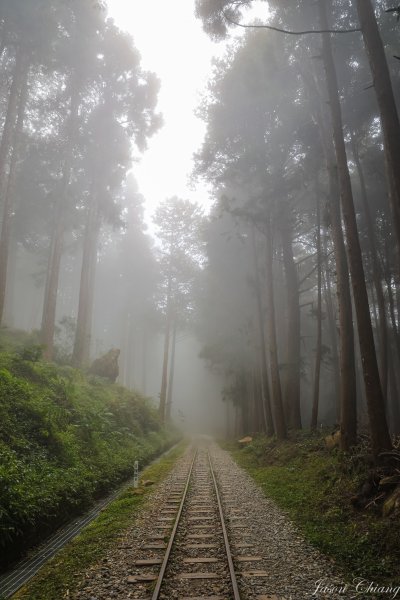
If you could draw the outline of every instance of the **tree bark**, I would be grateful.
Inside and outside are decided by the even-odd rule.
[[[252,241],[255,279],[255,290],[257,306],[258,326],[260,342],[261,376],[261,388],[263,415],[265,425],[265,429],[268,436],[272,436],[274,433],[274,427],[272,415],[270,396],[269,382],[266,351],[266,344],[261,293],[261,288],[256,248],[254,227],[252,227]]]
[[[79,300],[77,322],[74,346],[72,360],[74,366],[79,367],[87,366],[90,358],[90,348],[94,291],[95,275],[97,259],[97,250],[100,219],[98,203],[95,189],[93,189],[91,196],[88,212],[84,236],[82,263],[79,294]]]
[[[386,399],[388,386],[388,334],[386,306],[382,285],[383,275],[378,255],[375,239],[375,233],[368,201],[367,190],[363,171],[356,142],[353,133],[351,133],[351,144],[353,157],[360,183],[361,199],[367,228],[369,251],[372,268],[373,283],[376,294],[378,312],[379,334],[380,342],[379,346],[380,354],[380,373],[382,390],[384,398]]]
[[[273,414],[276,435],[278,439],[285,439],[287,436],[287,432],[283,407],[280,376],[279,369],[275,309],[274,288],[273,265],[273,240],[270,215],[267,220],[266,243],[266,278],[267,300],[267,307],[270,355],[271,378]]]
[[[294,260],[291,228],[285,224],[280,228],[282,242],[283,258],[286,282],[287,296],[288,321],[287,326],[287,373],[286,384],[284,392],[284,404],[287,423],[288,427],[298,429],[302,429],[300,398],[300,374],[301,352],[301,329],[300,306],[298,275],[297,267]]]
[[[0,146],[0,204],[4,203],[7,183],[7,168],[10,155],[15,125],[17,117],[18,107],[20,100],[22,86],[27,74],[28,67],[22,50],[19,46],[16,53],[15,63],[12,81],[8,98],[7,110],[4,123]]]
[[[28,95],[28,70],[24,69],[20,90],[17,121],[14,130],[12,144],[12,152],[9,169],[8,179],[3,208],[3,217],[0,236],[0,323],[3,323],[3,318],[6,292],[8,263],[12,219],[13,197],[16,178],[17,165],[20,153],[21,139]]]
[[[67,128],[67,145],[65,153],[62,176],[55,211],[53,232],[51,240],[44,297],[41,330],[41,341],[44,346],[44,357],[48,360],[52,360],[54,348],[54,337],[58,288],[59,284],[60,266],[64,248],[65,220],[65,216],[67,196],[67,192],[70,180],[72,168],[73,150],[78,112],[79,108],[79,86],[74,80],[72,83],[69,120]]]
[[[341,203],[345,227],[346,235],[348,256],[359,335],[360,349],[362,360],[373,453],[376,457],[380,452],[392,448],[384,408],[384,400],[380,383],[378,366],[377,362],[366,286],[351,185],[343,133],[342,119],[336,71],[331,44],[330,34],[322,34],[323,49],[322,54],[326,75],[333,130],[333,139],[337,161]],[[321,28],[326,29],[327,20],[325,0],[318,0]]]
[[[169,374],[167,393],[166,404],[166,421],[169,422],[171,421],[171,417],[173,385],[175,368],[176,340],[177,342],[177,321],[176,316],[173,323],[172,337],[171,346],[171,356]]]
[[[322,145],[327,167],[329,188],[328,195],[328,207],[335,260],[336,272],[336,291],[338,306],[339,336],[339,366],[340,382],[339,413],[341,436],[341,448],[346,451],[357,442],[356,372],[352,305],[350,289],[348,261],[346,254],[341,218],[338,172],[336,163],[331,131],[327,128],[325,115],[321,107],[322,99],[315,103],[315,98],[321,98],[322,94],[318,90],[313,77],[308,77],[304,72],[303,77],[309,90],[310,102],[314,110],[314,117],[318,125]]]
[[[317,249],[317,334],[316,351],[314,377],[314,384],[311,423],[311,430],[317,430],[319,403],[320,377],[322,352],[322,272],[321,255],[322,251],[321,242],[321,227],[320,204],[320,198],[318,193],[317,195],[317,206],[316,210],[317,218],[317,241],[316,245]]]
[[[162,376],[160,396],[159,414],[161,422],[165,424],[166,416],[166,400],[168,380],[169,349],[170,345],[170,336],[172,320],[172,302],[171,298],[172,286],[172,280],[169,276],[167,292],[167,299],[166,316],[165,327],[164,348],[163,357]]]
[[[147,332],[145,328],[143,328],[142,335],[142,360],[141,383],[141,390],[143,395],[146,395],[147,381]]]
[[[370,0],[356,0],[356,4],[364,41],[368,56],[373,78],[375,92],[378,104],[381,121],[384,141],[384,149],[388,178],[389,195],[398,250],[398,261],[400,261],[400,171],[399,167],[400,161],[400,124],[386,57],[384,48],[372,5]]]
[[[335,409],[337,422],[340,423],[340,401],[341,389],[339,364],[338,341],[335,310],[332,295],[332,288],[330,279],[329,266],[327,256],[327,239],[325,235],[324,249],[325,265],[325,272],[323,272],[323,281],[324,297],[327,314],[328,327],[331,344],[331,353],[333,368],[334,395],[335,399]]]

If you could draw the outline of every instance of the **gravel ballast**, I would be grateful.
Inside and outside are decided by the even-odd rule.
[[[344,580],[331,562],[308,544],[273,501],[264,497],[262,491],[245,471],[236,464],[228,453],[213,443],[208,444],[221,496],[241,598],[252,600],[301,600],[307,598],[329,599],[352,598],[354,590],[343,590]],[[159,570],[174,517],[173,499],[178,488],[181,495],[194,451],[189,448],[166,479],[155,489],[132,528],[126,531],[114,548],[110,549],[102,562],[87,571],[78,591],[68,596],[77,600],[103,600],[151,597],[151,582],[139,581],[143,574],[155,578]],[[193,516],[189,501],[195,503],[201,486],[194,480],[188,491],[188,504],[183,513],[182,530],[178,529],[177,544],[171,555],[171,573],[178,574],[184,563],[187,571],[201,570],[197,565],[187,564],[187,558],[206,557],[222,560],[220,542],[208,537],[201,539],[193,536],[210,534],[210,528],[201,529],[201,522],[197,523],[196,518],[201,515],[201,507],[197,506],[198,514]],[[197,582],[176,579],[179,584],[175,587],[171,578],[161,597],[165,600],[171,598],[198,597],[221,593],[222,589],[211,579],[203,592]],[[220,568],[211,561],[200,568],[211,572]],[[204,548],[188,548],[188,535],[195,544],[204,544]],[[215,513],[206,514],[213,533]],[[228,600],[231,596],[227,586],[221,598]],[[137,566],[137,560],[155,563]],[[190,525],[197,525],[192,532]]]

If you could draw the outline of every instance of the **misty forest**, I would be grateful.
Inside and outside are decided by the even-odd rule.
[[[123,24],[113,17],[113,0],[0,0],[0,480],[0,598],[40,600],[135,598],[237,598],[281,600],[311,598],[396,598],[400,588],[400,6],[389,0],[186,0],[196,33],[211,55],[207,80],[199,83],[191,118],[203,132],[181,168],[187,192],[163,184],[163,173],[179,168],[180,129],[192,133],[184,118],[186,75],[199,48],[178,38],[187,25],[178,3],[168,8],[176,28],[170,33],[181,53],[174,103],[183,120],[169,137],[159,165],[151,165],[149,179],[167,193],[153,198],[141,188],[140,166],[169,123],[162,107],[165,74],[148,68],[135,34],[130,32],[128,7]],[[206,452],[225,515],[233,559],[232,588],[219,587],[217,558],[195,549],[183,563],[200,562],[173,585],[182,544],[177,543],[169,567],[143,575],[143,564],[162,564],[161,543],[130,563],[121,548],[141,549],[131,529],[138,523],[138,539],[144,539],[140,517],[153,509],[193,454],[194,467],[182,500],[190,514],[190,497],[204,481],[195,474],[205,468]],[[229,510],[233,502],[252,519],[250,542],[258,549],[238,551]],[[25,575],[20,561],[41,555],[49,539],[58,546]],[[49,538],[83,517],[83,525],[60,544]],[[152,49],[164,53],[148,21],[143,26]],[[158,19],[156,1],[151,18]]]

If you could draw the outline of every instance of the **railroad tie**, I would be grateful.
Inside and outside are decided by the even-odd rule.
[[[186,572],[188,573],[183,573],[175,575],[174,579],[186,579],[190,580],[191,579],[195,580],[204,579],[219,579],[222,577],[218,574],[213,572]]]

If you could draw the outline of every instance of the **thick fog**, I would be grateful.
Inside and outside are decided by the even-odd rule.
[[[185,162],[188,196],[180,190],[157,199],[145,196],[135,175],[144,156],[158,156],[150,175],[162,189],[162,173],[176,169],[180,133],[190,137],[190,121],[182,120],[159,161],[159,133],[169,128],[168,109],[163,116],[163,82],[169,73],[144,68],[137,40],[111,19],[103,3],[50,1],[48,27],[41,3],[17,1],[0,5],[2,81],[0,85],[1,140],[0,145],[0,192],[2,204],[2,228],[0,238],[0,305],[3,333],[23,331],[42,349],[43,359],[90,372],[93,360],[106,355],[119,365],[118,383],[148,397],[164,423],[170,421],[189,431],[234,436],[264,432],[284,439],[292,429],[340,426],[344,450],[353,444],[359,432],[370,428],[375,449],[388,447],[389,434],[400,430],[400,410],[398,405],[400,345],[399,313],[400,181],[398,170],[400,129],[397,108],[400,83],[398,68],[398,24],[382,0],[362,3],[329,2],[277,3],[195,0],[190,25],[209,54],[209,78],[194,95],[193,127],[199,142]],[[184,71],[176,90],[176,106],[187,119]],[[195,44],[185,52],[188,70]],[[200,189],[205,202],[193,202]],[[379,40],[391,50],[386,57]]]

